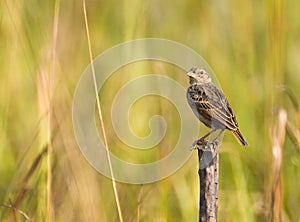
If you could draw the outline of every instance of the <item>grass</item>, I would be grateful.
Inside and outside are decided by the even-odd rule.
[[[215,72],[223,90],[235,111],[241,130],[251,146],[242,149],[229,132],[225,133],[220,156],[219,221],[267,221],[272,214],[281,214],[283,221],[297,221],[300,216],[299,207],[300,199],[299,182],[300,155],[296,144],[299,128],[299,111],[296,105],[300,94],[299,38],[300,18],[297,9],[300,3],[294,0],[282,1],[245,1],[227,0],[222,2],[204,1],[141,1],[129,0],[124,2],[86,1],[92,51],[94,56],[115,45],[132,39],[150,37],[169,39],[187,45],[203,56]],[[87,162],[79,150],[73,132],[71,115],[72,97],[81,74],[89,63],[89,52],[85,29],[82,2],[57,1],[57,5],[52,1],[12,1],[2,0],[0,4],[0,174],[0,221],[42,221],[45,217],[49,221],[120,221],[111,180],[97,173]],[[187,88],[188,81],[183,71],[169,64],[148,61],[134,63],[120,69],[109,78],[99,95],[110,148],[115,155],[132,161],[150,162],[168,154],[164,147],[172,147],[178,139],[179,114],[171,103],[161,98],[149,97],[138,100],[130,112],[130,122],[133,129],[140,136],[149,135],[148,120],[155,114],[162,114],[168,125],[168,130],[162,144],[150,150],[143,152],[129,148],[117,139],[110,122],[111,102],[120,87],[130,80],[147,73],[164,73]],[[124,221],[197,221],[198,194],[197,155],[193,154],[187,163],[173,175],[156,183],[142,185],[116,184]],[[284,110],[287,114],[287,130],[282,145],[282,162],[281,175],[274,175],[275,160],[273,154],[274,131],[278,128],[278,117],[273,110]],[[271,206],[274,178],[279,176],[282,182],[279,197],[279,209]],[[282,85],[296,96],[293,100],[282,89]]]

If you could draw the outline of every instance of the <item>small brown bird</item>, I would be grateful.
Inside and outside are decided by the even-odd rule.
[[[231,131],[243,147],[249,145],[239,130],[237,121],[233,112],[227,100],[222,92],[212,83],[211,79],[205,69],[201,68],[191,68],[187,74],[190,79],[190,86],[187,91],[187,98],[188,102],[194,113],[203,124],[212,129],[209,133],[203,136],[199,141],[203,141],[207,137],[213,132],[220,129],[220,133],[216,136],[215,140],[219,137],[224,130],[227,129]]]

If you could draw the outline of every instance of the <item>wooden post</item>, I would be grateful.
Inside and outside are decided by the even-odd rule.
[[[219,154],[219,145],[220,145],[217,141],[213,142],[207,142],[209,141],[201,142],[198,141],[197,144],[198,151],[199,171],[198,171],[200,183],[200,190],[199,213],[199,222],[216,222],[218,214],[218,186]]]

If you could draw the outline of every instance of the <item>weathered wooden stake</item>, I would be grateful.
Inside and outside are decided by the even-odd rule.
[[[217,141],[213,142],[207,142],[209,141],[201,142],[198,141],[197,144],[198,151],[199,171],[198,171],[200,182],[200,190],[199,213],[199,222],[216,222],[218,214],[218,186],[219,150],[219,145],[220,145]]]

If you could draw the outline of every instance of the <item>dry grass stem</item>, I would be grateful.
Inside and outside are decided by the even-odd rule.
[[[48,218],[47,218],[49,222],[52,222],[54,218],[54,212],[52,192],[52,163],[53,155],[52,136],[52,132],[53,104],[53,99],[54,81],[56,62],[56,50],[57,38],[58,28],[59,12],[60,0],[56,0],[55,2],[54,13],[53,24],[52,47],[52,57],[50,73],[48,81],[48,92],[49,98],[48,117],[48,121],[47,140],[48,144],[47,167],[47,212]]]
[[[271,215],[271,221],[279,222],[282,221],[282,195],[283,191],[282,182],[282,178],[283,156],[283,149],[285,140],[285,136],[287,120],[287,114],[285,110],[281,109],[280,109],[278,113],[278,121],[276,127],[274,128],[272,141],[273,165],[273,183],[271,201],[272,210]]]
[[[93,77],[95,92],[96,96],[96,100],[98,115],[104,140],[109,168],[112,181],[113,188],[114,194],[115,199],[118,211],[119,218],[120,222],[123,222],[123,219],[122,212],[118,195],[118,193],[115,179],[112,166],[108,144],[108,142],[105,129],[104,124],[100,102],[98,95],[98,89],[96,79],[95,71],[93,63],[93,57],[91,44],[89,31],[88,24],[86,5],[85,0],[83,0],[83,8],[85,24],[86,31],[88,44],[89,53],[91,68]]]
[[[289,134],[292,140],[296,146],[299,152],[300,152],[300,131],[296,128],[294,127],[290,121],[287,121],[286,125],[288,134]]]
[[[43,149],[35,159],[32,164],[25,176],[22,182],[22,185],[18,195],[16,199],[13,204],[11,204],[13,209],[18,209],[25,197],[28,192],[29,182],[30,178],[32,177],[34,173],[38,168],[38,167],[42,160],[42,158],[47,152],[48,148],[46,145]],[[9,217],[10,219],[15,216],[11,214],[10,214]]]
[[[27,221],[32,221],[28,215],[24,212],[23,211],[18,209],[14,206],[12,205],[0,204],[1,208],[2,207],[8,208],[13,210],[13,212],[16,212],[23,216]],[[16,219],[15,217],[15,221],[17,221]]]
[[[140,215],[141,205],[142,193],[143,189],[143,185],[141,185],[138,196],[138,200],[137,213],[137,222],[141,221],[140,220]]]

